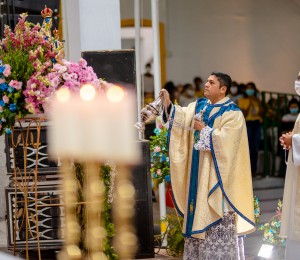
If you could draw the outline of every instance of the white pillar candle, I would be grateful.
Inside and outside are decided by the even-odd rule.
[[[102,160],[100,161],[112,160],[122,163],[137,163],[140,158],[138,149],[135,138],[135,128],[133,127],[135,119],[134,106],[134,99],[121,88],[116,86],[109,89],[105,95],[92,95],[88,99],[89,90],[81,91],[81,95],[70,94],[67,90],[62,89],[58,92],[52,103],[52,110],[50,114],[51,127],[49,129],[49,152],[53,157],[72,158],[78,160]]]

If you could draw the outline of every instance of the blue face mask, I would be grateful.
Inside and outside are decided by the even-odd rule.
[[[290,113],[293,114],[297,114],[299,110],[298,108],[290,108]]]
[[[253,89],[246,89],[245,91],[248,96],[253,96],[255,94],[255,90]]]

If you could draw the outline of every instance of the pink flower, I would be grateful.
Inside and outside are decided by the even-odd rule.
[[[1,78],[0,79],[0,84],[4,83],[5,81],[5,79]]]
[[[10,86],[16,89],[17,90],[23,89],[22,88],[22,82],[17,81],[15,80],[11,80],[9,84],[9,86]]]
[[[161,150],[162,149],[158,146],[157,145],[154,149],[154,152],[160,152]]]
[[[62,74],[62,76],[65,81],[67,81],[71,80],[71,75],[68,73],[66,72]],[[74,72],[73,74],[75,74]]]
[[[87,63],[85,59],[81,58],[80,57],[79,64],[80,66],[84,68],[87,66]]]
[[[4,77],[8,77],[11,73],[11,68],[9,64],[5,64],[5,68],[3,72]]]
[[[159,175],[161,175],[161,169],[159,169],[155,172]]]
[[[5,104],[9,103],[9,97],[6,95],[4,95],[2,99],[3,99],[4,103],[7,103]]]
[[[78,73],[80,70],[80,68],[78,64],[76,63],[70,63],[68,67],[68,72],[71,73]]]
[[[58,77],[55,78],[54,77],[51,81],[50,79],[50,85],[54,87],[57,87],[59,85],[60,81]]]
[[[3,110],[3,107],[1,105],[0,107],[0,112],[4,111]]]

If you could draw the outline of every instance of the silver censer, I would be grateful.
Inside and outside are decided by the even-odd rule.
[[[160,97],[158,97],[152,102],[146,105],[141,111],[141,121],[136,123],[135,126],[136,127],[138,128],[141,133],[144,133],[145,129],[145,125],[148,123],[154,122],[157,116],[161,114],[163,106],[162,101]]]

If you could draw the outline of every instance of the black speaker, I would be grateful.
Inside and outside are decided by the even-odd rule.
[[[133,184],[135,188],[136,194],[136,203],[135,207],[136,211],[135,220],[135,226],[139,243],[136,258],[154,258],[154,246],[153,215],[152,194],[152,190],[150,168],[150,148],[149,141],[144,140],[138,141],[140,145],[142,153],[142,163],[132,169],[132,178]]]
[[[88,65],[93,67],[94,70],[98,77],[103,79],[111,83],[119,84],[135,92],[136,87],[135,74],[135,50],[114,50],[112,51],[88,51],[82,52],[82,57],[87,61]]]

